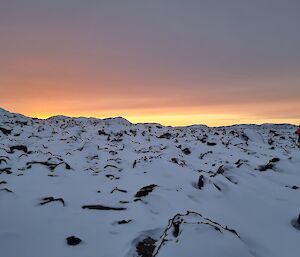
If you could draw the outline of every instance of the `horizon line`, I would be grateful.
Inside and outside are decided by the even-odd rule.
[[[220,125],[212,126],[207,124],[201,123],[195,123],[184,125],[172,125],[162,124],[158,122],[138,122],[130,121],[127,117],[119,116],[102,117],[92,116],[86,116],[78,115],[80,116],[74,115],[76,116],[70,115],[58,114],[46,116],[35,116],[27,115],[17,112],[12,112],[2,107],[0,107],[1,112],[2,111],[7,112],[12,114],[21,115],[27,118],[34,119],[42,120],[46,120],[57,117],[63,117],[73,119],[78,119],[82,118],[87,119],[94,119],[101,120],[116,119],[120,118],[134,125],[137,124],[156,124],[165,127],[185,127],[200,126],[204,126],[212,128],[221,127],[227,127],[243,125],[261,126],[266,125],[287,125],[298,126],[297,124],[293,123],[274,123],[270,122],[260,123],[235,123],[224,125]],[[168,116],[175,116],[173,115],[165,115]]]

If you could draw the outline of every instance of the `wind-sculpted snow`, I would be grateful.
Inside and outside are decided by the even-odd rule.
[[[296,145],[295,125],[239,125],[228,127],[210,127],[199,125],[187,127],[167,127],[156,124],[132,124],[121,117],[102,120],[93,118],[73,118],[57,116],[44,120],[30,118],[0,109],[0,256],[11,257],[85,256],[90,257],[154,257],[172,256],[207,257],[298,257],[300,252],[300,152]]]

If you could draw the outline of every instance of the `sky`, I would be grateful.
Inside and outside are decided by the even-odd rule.
[[[149,1],[133,0],[0,0],[0,106],[10,111],[34,117],[45,118],[53,115],[84,116],[99,118],[121,116],[133,122],[156,122],[166,125],[178,125],[207,124],[213,126],[227,125],[241,123],[287,123],[300,124],[300,0],[153,0]]]

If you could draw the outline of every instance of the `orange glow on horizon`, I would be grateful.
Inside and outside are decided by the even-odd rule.
[[[120,116],[132,122],[155,122],[172,126],[199,124],[214,126],[248,123],[300,123],[300,74],[299,37],[297,33],[299,16],[296,8],[289,2],[282,12],[282,5],[272,5],[272,9],[258,8],[256,3],[251,4],[235,3],[233,9],[226,3],[223,9],[218,5],[194,1],[188,4],[179,3],[167,4],[163,1],[159,4],[114,3],[114,1],[93,1],[89,4],[84,1],[56,1],[40,1],[38,5],[32,1],[21,1],[20,5],[12,1],[0,1],[1,24],[0,73],[0,107],[26,116],[44,118],[57,115],[106,118]]]
[[[53,62],[39,62],[33,58],[27,66],[23,63],[16,62],[17,76],[12,72],[0,77],[0,84],[3,88],[0,95],[0,106],[12,112],[20,113],[30,117],[47,118],[51,116],[60,115],[75,117],[90,117],[103,118],[121,116],[134,123],[144,122],[159,123],[163,125],[182,126],[186,125],[201,124],[212,126],[217,126],[247,123],[255,124],[270,123],[285,123],[300,124],[299,110],[300,104],[297,94],[298,86],[296,77],[269,78],[261,81],[255,79],[248,81],[241,79],[233,79],[221,76],[209,78],[205,76],[194,79],[177,78],[173,76],[167,77],[160,74],[154,74],[146,77],[131,70],[113,71],[106,67],[105,74],[89,74],[86,70],[82,71],[67,62],[66,68]],[[282,83],[290,83],[291,91],[281,89],[279,93],[274,88],[282,89]],[[265,90],[261,89],[262,85],[267,85]],[[102,69],[105,65],[97,67]]]
[[[12,112],[17,112],[29,117],[33,117],[42,119],[46,119],[52,116],[61,115],[71,117],[91,117],[103,119],[103,118],[118,117],[122,117],[133,123],[158,123],[167,126],[185,126],[201,124],[211,126],[225,126],[237,124],[254,124],[275,123],[296,124],[300,124],[300,119],[286,118],[269,118],[257,116],[249,114],[240,114],[236,113],[230,114],[223,113],[191,114],[185,113],[181,111],[169,113],[159,114],[161,113],[152,114],[144,110],[143,114],[139,113],[139,114],[134,111],[127,110],[128,115],[124,111],[116,112],[103,112],[95,110],[90,112],[88,111],[74,112],[70,111],[56,112],[44,112],[36,113],[31,111],[25,112],[7,109]]]

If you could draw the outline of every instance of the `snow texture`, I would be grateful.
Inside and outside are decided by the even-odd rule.
[[[167,127],[156,124],[133,124],[122,118],[98,119],[57,116],[44,120],[30,118],[0,109],[0,256],[7,257],[97,257],[168,257],[200,257],[298,257],[300,253],[300,217],[300,152],[296,145],[295,125],[239,125],[227,127],[209,127],[202,125],[183,127]]]

